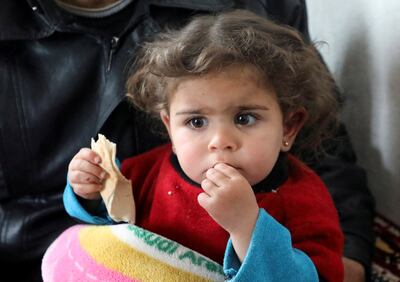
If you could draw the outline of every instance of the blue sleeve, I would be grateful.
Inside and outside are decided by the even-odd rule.
[[[109,225],[114,223],[112,219],[108,215],[106,208],[103,202],[102,202],[94,215],[85,210],[79,201],[68,181],[63,194],[63,198],[64,206],[66,211],[70,216],[86,223],[100,225]]]
[[[108,225],[116,223],[109,216],[106,208],[103,201],[101,203],[94,213],[94,214],[90,213],[82,206],[73,190],[68,180],[63,194],[63,201],[66,212],[72,217],[86,223],[100,225]],[[120,163],[118,159],[116,159],[116,163],[119,169],[120,167]]]
[[[298,282],[319,281],[318,274],[314,265],[310,258],[303,252],[292,247],[290,232],[263,209],[260,209],[258,218],[255,226],[247,253],[242,264],[237,256],[230,240],[228,242],[224,258],[223,268],[228,281],[236,282],[255,281],[294,281]]]

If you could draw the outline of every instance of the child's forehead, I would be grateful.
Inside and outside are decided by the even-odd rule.
[[[221,72],[212,73],[199,77],[195,77],[191,79],[187,79],[179,84],[175,92],[171,95],[169,105],[175,109],[184,107],[194,109],[198,108],[211,109],[218,111],[228,111],[240,109],[260,107],[260,106],[267,107],[272,104],[276,104],[276,94],[272,87],[265,87],[265,83],[258,77],[240,69]]]
[[[219,70],[211,70],[206,73],[199,75],[195,75],[176,79],[175,83],[174,92],[181,90],[189,85],[196,84],[200,86],[215,87],[226,85],[237,84],[244,84],[255,87],[260,88],[264,88],[270,90],[274,90],[273,86],[270,82],[267,76],[264,74],[254,66],[250,65],[238,64],[236,65],[232,65]],[[189,91],[191,89],[184,89]]]

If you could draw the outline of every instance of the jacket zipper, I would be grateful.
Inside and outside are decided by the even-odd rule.
[[[112,37],[110,44],[110,48],[108,57],[107,72],[108,73],[111,69],[113,57],[118,45],[119,38],[114,36],[115,37]]]

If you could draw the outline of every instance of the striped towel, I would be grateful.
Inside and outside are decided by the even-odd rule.
[[[164,237],[130,224],[121,224],[108,226],[76,225],[66,230],[49,246],[42,260],[42,275],[44,282],[83,281],[99,282],[166,281],[224,281],[224,276],[222,266],[198,253]]]

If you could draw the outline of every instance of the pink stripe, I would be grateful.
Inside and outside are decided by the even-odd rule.
[[[97,263],[81,248],[78,237],[80,229],[84,228],[84,225],[77,225],[79,226],[74,226],[63,232],[61,236],[53,243],[44,256],[42,264],[42,273],[44,282],[56,282],[79,281],[102,282],[114,281],[117,282],[140,282],[140,280],[134,280],[123,275],[115,271],[105,268],[104,266]]]

